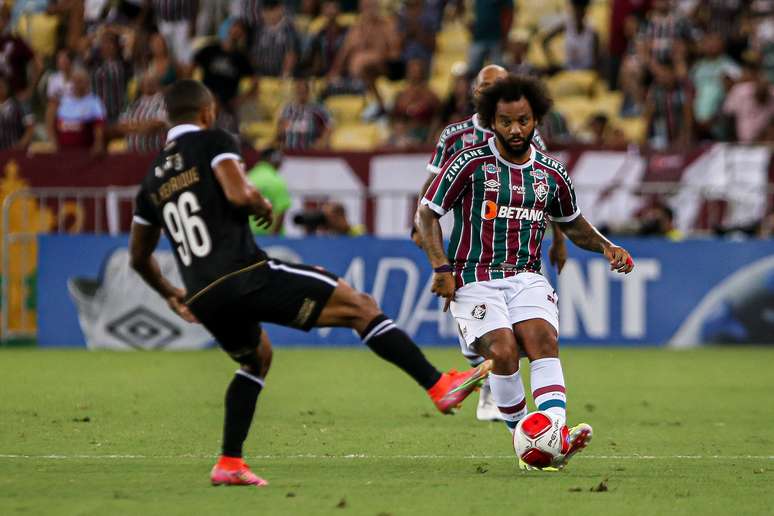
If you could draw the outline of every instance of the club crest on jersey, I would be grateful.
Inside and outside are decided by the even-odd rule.
[[[485,304],[479,304],[481,305],[476,305],[473,309],[471,313],[472,317],[479,320],[483,320],[485,318],[487,309]]]
[[[543,202],[546,200],[549,190],[548,184],[545,182],[533,182],[533,189],[535,193],[536,197],[538,201]]]
[[[490,174],[495,174],[499,172],[499,167],[497,167],[497,165],[490,163],[483,165],[483,169],[485,173]]]
[[[475,134],[471,133],[466,133],[462,135],[461,139],[464,145],[471,145],[476,143],[477,142],[477,138]]]

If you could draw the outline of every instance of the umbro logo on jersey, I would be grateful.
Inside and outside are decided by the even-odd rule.
[[[484,182],[485,190],[485,191],[490,192],[497,192],[499,191],[500,183],[495,179],[489,179]]]
[[[481,217],[486,220],[492,220],[496,218],[504,218],[514,220],[542,221],[544,217],[544,213],[541,209],[503,206],[499,206],[495,203],[487,200],[482,204]]]

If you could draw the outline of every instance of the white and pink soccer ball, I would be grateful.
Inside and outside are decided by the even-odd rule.
[[[530,466],[542,468],[554,465],[568,452],[570,443],[568,428],[555,416],[545,411],[537,411],[529,414],[519,422],[513,435],[513,445],[517,456]]]

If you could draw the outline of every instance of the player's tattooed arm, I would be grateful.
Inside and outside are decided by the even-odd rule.
[[[567,259],[566,239],[560,227],[558,222],[551,222],[552,231],[553,235],[551,245],[548,252],[550,263],[557,268],[557,272],[560,274]]]
[[[634,263],[629,253],[623,248],[614,244],[603,235],[581,215],[569,222],[560,223],[561,229],[565,234],[574,244],[583,249],[603,254],[610,261],[611,269],[623,273],[629,273],[634,267]]]
[[[196,318],[190,311],[185,303],[186,291],[171,284],[162,274],[157,261],[152,255],[158,244],[161,231],[159,227],[145,224],[133,223],[131,228],[130,241],[130,265],[142,278],[145,282],[165,299],[172,310],[188,322],[197,322]]]
[[[443,266],[449,266],[449,261],[443,249],[443,237],[438,215],[428,207],[420,204],[416,212],[414,221],[420,241],[433,269],[437,269]],[[456,289],[456,283],[453,272],[449,271],[434,272],[431,289],[434,295],[446,298],[445,312],[448,308],[450,303],[454,298],[454,293]]]

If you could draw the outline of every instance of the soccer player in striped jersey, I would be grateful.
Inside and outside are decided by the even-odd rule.
[[[579,247],[602,254],[609,260],[612,270],[627,274],[635,267],[629,253],[602,236],[580,213],[571,181],[563,165],[531,145],[535,127],[552,105],[543,82],[531,77],[510,75],[482,91],[477,103],[477,111],[483,126],[493,127],[494,135],[483,144],[462,150],[445,163],[422,199],[415,221],[425,251],[434,269],[432,292],[446,299],[469,349],[493,361],[493,368],[489,378],[493,397],[511,433],[527,412],[524,387],[519,372],[519,346],[523,349],[530,362],[532,396],[538,409],[553,413],[566,424],[566,393],[562,368],[558,355],[558,314],[556,293],[541,273],[541,245],[548,219],[559,223],[564,233]],[[555,465],[562,468],[573,455],[587,446],[592,434],[592,427],[584,423],[570,429],[570,451]],[[447,253],[443,251],[442,232],[438,219],[450,209],[454,214],[454,226]]]
[[[472,147],[483,143],[495,133],[480,124],[477,113],[468,119],[448,125],[441,133],[433,155],[427,166],[429,175],[419,194],[420,199],[445,163],[459,150]],[[497,65],[487,65],[479,72],[474,82],[473,97],[477,101],[481,92],[496,81],[508,76],[507,69]],[[500,420],[500,413],[492,398],[488,380],[483,383],[479,395],[479,400],[476,412],[476,418],[483,421]],[[567,255],[564,236],[556,223],[552,223],[553,238],[549,251],[549,260],[560,272],[566,260]],[[472,366],[483,362],[484,358],[469,350],[463,338],[459,337],[462,353]],[[532,142],[539,150],[547,150],[545,143],[536,128]],[[411,237],[421,246],[417,234],[413,229]]]

